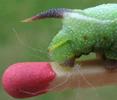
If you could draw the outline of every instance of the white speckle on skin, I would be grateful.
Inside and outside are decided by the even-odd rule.
[[[88,20],[92,21],[96,21],[100,23],[101,21],[101,23],[110,22],[112,20],[103,20],[92,17],[83,15],[78,13],[72,12],[68,12],[64,13],[64,15],[65,19],[66,17],[79,19],[82,20],[86,20],[90,21]]]

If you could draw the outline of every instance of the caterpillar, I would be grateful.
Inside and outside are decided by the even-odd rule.
[[[66,66],[74,66],[75,60],[75,59],[80,57],[80,56],[89,54],[89,53],[93,52],[100,55],[106,62],[106,60],[112,64],[117,64],[117,4],[103,4],[95,7],[91,7],[86,9],[80,10],[82,9],[74,9],[60,8],[50,9],[46,11],[40,13],[32,17],[22,21],[25,22],[31,22],[31,21],[43,19],[48,18],[53,18],[62,19],[62,24],[63,22],[62,28],[56,35],[52,40],[48,48],[49,52],[50,59]]]

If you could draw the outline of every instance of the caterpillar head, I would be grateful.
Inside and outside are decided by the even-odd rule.
[[[53,39],[48,48],[49,52],[50,59],[57,62],[62,63],[63,63],[67,60],[72,59],[70,58],[74,58],[74,47],[73,43],[74,44],[71,38],[72,37],[72,33],[73,33],[70,29],[70,28],[63,24],[63,27]],[[57,8],[59,9],[49,9],[49,10],[36,15],[37,16],[34,16],[25,20],[22,21],[25,22],[31,22],[35,20],[38,20],[48,18],[59,18],[63,19],[63,22],[66,17],[70,18],[69,17],[69,13],[77,13],[75,12],[74,11],[74,10],[62,8]]]
[[[74,49],[75,47],[73,42],[71,38],[70,37],[72,33],[69,29],[65,28],[60,31],[59,32],[53,39],[48,48],[49,52],[50,59],[54,61],[58,62],[62,64],[66,62],[68,60],[74,58],[75,54],[74,52],[75,50]]]

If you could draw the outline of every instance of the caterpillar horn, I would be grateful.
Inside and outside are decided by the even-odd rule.
[[[71,12],[72,10],[71,9],[61,8],[55,8],[57,9],[53,8],[55,9],[50,9],[46,11],[40,13],[36,15],[31,17],[32,18],[28,18],[22,21],[23,22],[31,22],[35,20],[38,20],[48,18],[63,18],[64,17],[64,13],[67,12]]]

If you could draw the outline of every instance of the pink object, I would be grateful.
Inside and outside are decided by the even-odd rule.
[[[14,97],[19,98],[24,98],[38,95],[43,93],[48,92],[48,88],[50,83],[55,79],[56,75],[54,71],[52,70],[51,65],[47,62],[23,62],[25,63],[20,63],[14,64],[9,67],[8,68],[4,73],[3,75],[2,82],[5,89],[8,93],[9,94]]]

